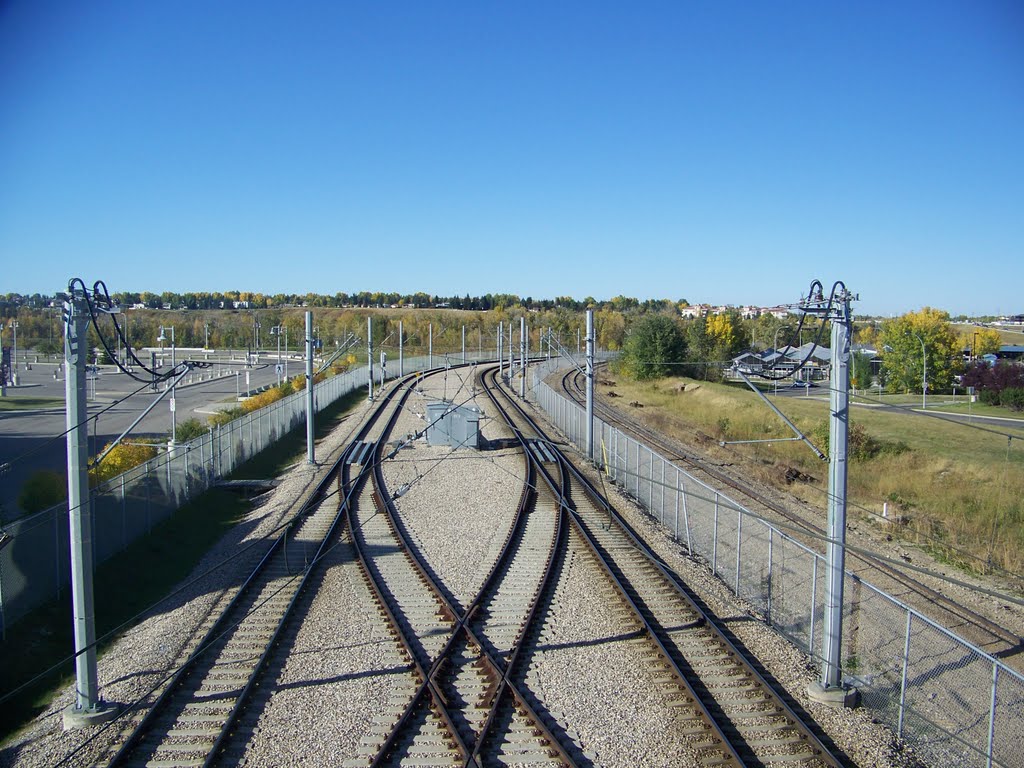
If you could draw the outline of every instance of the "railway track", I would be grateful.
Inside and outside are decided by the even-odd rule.
[[[342,513],[345,499],[332,491],[360,438],[375,424],[372,417],[322,480],[288,526],[280,534],[223,610],[207,619],[204,638],[152,702],[142,707],[129,733],[108,756],[110,766],[157,766],[171,768],[230,764],[244,746],[245,731],[236,727],[258,689],[261,676],[274,656],[278,642],[290,621],[299,619],[297,609],[315,565],[329,547],[344,543],[346,535]]]
[[[364,737],[358,755],[346,762],[348,766],[540,764],[576,766],[573,744],[550,729],[545,718],[519,690],[515,677],[519,654],[530,633],[538,599],[550,575],[557,542],[563,537],[555,505],[538,499],[529,465],[518,508],[498,557],[478,595],[463,609],[440,586],[404,531],[381,472],[381,452],[390,428],[386,428],[373,450],[365,455],[371,474],[361,474],[352,482],[354,503],[348,507],[349,523],[365,577],[381,612],[397,641],[399,659],[410,673],[398,686],[386,710]]]
[[[156,698],[138,709],[131,732],[103,758],[111,766],[204,766],[236,764],[243,758],[262,709],[261,686],[270,686],[295,633],[311,603],[313,569],[328,550],[357,569],[392,640],[381,642],[389,689],[355,749],[337,759],[345,766],[593,765],[596,759],[574,733],[573,714],[550,708],[537,676],[537,659],[549,652],[552,627],[566,609],[557,596],[573,571],[597,586],[615,624],[601,629],[609,637],[627,638],[640,660],[634,673],[645,679],[643,694],[670,726],[664,733],[682,764],[838,766],[839,761],[715,624],[675,575],[659,560],[498,383],[491,368],[480,384],[522,446],[522,480],[515,512],[477,593],[461,602],[441,582],[403,523],[382,468],[397,451],[388,440],[412,390],[412,378],[391,388],[292,521],[222,612],[207,621],[205,638]],[[612,691],[621,669],[590,669]]]
[[[847,570],[908,603],[995,657],[1004,659],[1009,665],[1020,670],[1024,668],[1021,652],[1024,648],[1024,640],[997,623],[927,585],[885,560],[849,550],[847,554]],[[628,417],[595,396],[595,412],[604,420],[658,451],[662,456],[683,466],[686,470],[712,487],[726,487],[745,496],[748,508],[799,529],[792,534],[798,538],[800,529],[812,535],[803,540],[805,544],[820,550],[824,529],[813,517],[796,512],[721,468],[676,444],[670,439]],[[561,375],[561,387],[568,397],[576,403],[583,404],[585,396],[582,373],[572,370]]]
[[[546,435],[510,397],[508,408],[499,407],[529,451],[546,485],[556,495],[572,529],[573,542],[587,550],[591,561],[602,572],[633,628],[647,641],[650,681],[676,713],[674,737],[690,744],[695,765],[768,765],[779,764],[813,766],[839,765],[837,759],[719,628],[671,571],[649,549],[581,473],[556,448]],[[496,406],[497,386],[487,388]]]

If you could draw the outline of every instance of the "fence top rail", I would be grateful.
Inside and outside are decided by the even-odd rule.
[[[870,590],[929,626],[997,668],[1000,674],[1005,674],[1024,685],[1024,675],[1009,667],[1002,661],[960,637],[950,630],[862,578],[853,576],[847,571],[846,578],[855,578]],[[730,508],[755,520],[777,535],[819,560],[825,560],[824,556],[803,544],[722,493],[696,478],[685,470],[644,445],[652,456],[656,456],[663,462],[672,466],[691,480],[719,497],[729,502]],[[537,384],[537,389],[564,400],[577,410],[583,410],[578,404],[564,397],[542,381]],[[639,441],[595,417],[595,421],[622,435],[627,440],[643,446]]]

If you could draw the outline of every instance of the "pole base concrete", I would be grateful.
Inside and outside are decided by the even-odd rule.
[[[860,695],[858,689],[848,686],[840,686],[826,687],[819,682],[808,685],[807,692],[812,701],[837,708],[857,708],[860,703]]]
[[[101,702],[91,708],[82,708],[72,705],[63,711],[63,729],[67,731],[80,729],[110,721],[120,712],[120,704],[105,702]]]

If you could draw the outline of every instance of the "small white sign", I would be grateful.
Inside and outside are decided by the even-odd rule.
[[[170,398],[169,401],[170,411],[175,413],[176,409],[176,402],[175,398]]]

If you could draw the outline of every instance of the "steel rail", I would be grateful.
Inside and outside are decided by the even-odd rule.
[[[792,513],[782,505],[766,497],[751,487],[709,465],[702,459],[688,455],[669,444],[665,436],[638,423],[616,409],[595,398],[595,409],[600,411],[604,419],[648,441],[671,460],[678,460],[741,493],[777,514],[787,522],[819,538],[825,535],[823,529]],[[919,594],[925,601],[996,639],[1008,647],[991,654],[997,658],[1004,658],[1020,651],[1024,646],[1024,639],[990,619],[975,612],[881,559],[849,549],[848,558],[859,561]],[[580,404],[581,390],[578,373],[571,371],[561,377],[562,388],[574,403]]]
[[[693,597],[678,576],[661,560],[573,463],[569,461],[561,451],[557,450],[541,427],[525,411],[519,403],[514,404],[540,437],[548,442],[552,450],[556,452],[564,471],[578,483],[590,502],[601,508],[605,515],[613,519],[632,547],[652,564],[696,615],[700,616],[731,657],[737,660],[761,689],[770,695],[773,705],[789,720],[791,725],[803,736],[813,753],[808,759],[819,760],[829,765],[838,766],[840,762],[769,683],[758,670],[735,645],[717,622]],[[573,520],[589,541],[589,528],[570,499]],[[687,680],[686,685],[692,696],[701,703],[701,707],[707,712],[701,697]],[[708,712],[718,731],[729,741],[722,726],[712,714]],[[651,620],[657,625],[657,619],[652,615]],[[743,760],[734,752],[742,765]]]
[[[429,672],[416,674],[421,681],[418,689],[375,757],[372,766],[381,765],[395,747],[417,708],[421,706],[427,693],[444,719],[446,727],[457,742],[465,766],[479,766],[481,748],[493,731],[493,723],[505,690],[511,695],[516,705],[540,732],[542,741],[565,765],[575,766],[576,762],[509,677],[514,667],[510,664],[504,663],[490,651],[482,636],[471,625],[476,617],[480,606],[497,585],[511,555],[511,545],[518,536],[525,516],[524,511],[531,498],[530,483],[525,484],[513,521],[505,538],[502,549],[478,593],[465,611],[461,611],[448,600],[426,566],[417,550],[411,545],[400,521],[391,496],[387,492],[379,460],[374,467],[375,501],[380,500],[379,509],[388,516],[390,528],[424,583],[430,587],[435,597],[451,615],[455,625],[441,653],[430,664]],[[480,658],[497,682],[490,696],[490,708],[483,730],[477,734],[472,749],[467,747],[439,690],[439,678],[460,635],[479,650]],[[418,669],[422,668],[395,614],[388,608],[389,622],[398,632]],[[523,624],[518,636],[524,640],[529,635],[528,626]],[[552,544],[545,573],[551,573],[550,563],[555,548]],[[535,597],[529,615],[534,616],[536,602]],[[375,590],[383,600],[383,590],[375,586]],[[516,658],[520,642],[512,656]]]
[[[227,634],[241,625],[246,616],[236,620],[235,615],[249,597],[269,565],[282,551],[286,553],[287,541],[298,521],[309,516],[328,496],[327,489],[338,478],[352,447],[351,443],[342,452],[291,520],[243,582],[193,652],[178,669],[111,759],[109,766],[124,765],[153,730],[158,720],[171,706],[186,682],[201,672],[205,654],[216,646]],[[203,766],[209,766],[215,763],[224,747],[230,731],[248,700],[260,673],[264,670],[282,630],[287,623],[313,569],[309,567],[295,590],[247,681],[221,725],[219,734],[203,760]],[[323,551],[324,544],[336,531],[342,505],[339,505],[339,512],[319,546],[318,553]],[[363,435],[370,429],[376,417],[372,415],[358,434]],[[127,711],[122,717],[142,705],[141,700]]]

